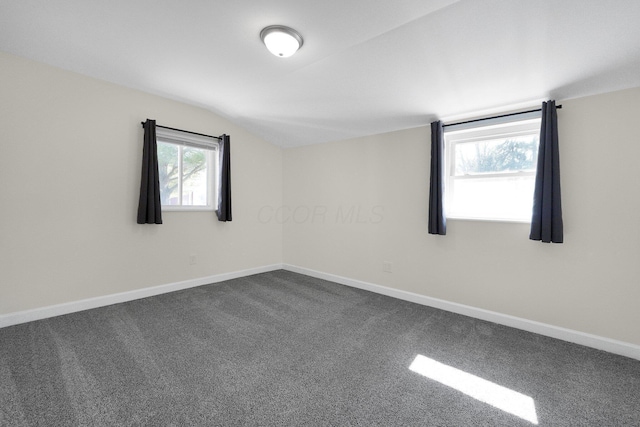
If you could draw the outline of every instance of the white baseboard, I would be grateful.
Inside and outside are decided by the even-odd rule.
[[[405,291],[348,278],[288,264],[283,264],[283,269],[313,277],[322,279],[415,303],[432,307],[523,330],[558,339],[582,345],[635,359],[640,360],[640,346],[630,343],[624,342],[543,323],[460,304]]]
[[[124,292],[12,313],[0,315],[0,328],[47,318],[139,299],[171,292],[252,275],[282,269],[322,279],[423,305],[429,306],[511,327],[594,348],[616,354],[640,360],[640,346],[633,344],[512,316],[392,288],[287,264],[275,264],[266,266],[221,274]]]
[[[0,316],[0,328],[9,326],[71,313],[115,304],[162,294],[204,285],[276,270],[282,269],[281,263],[272,265],[221,274],[151,287],[86,299],[7,314]]]

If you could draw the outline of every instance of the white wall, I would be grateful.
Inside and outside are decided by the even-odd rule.
[[[565,235],[565,244],[546,244],[528,240],[528,224],[463,221],[449,221],[447,237],[427,234],[430,131],[425,127],[339,142],[284,150],[284,204],[278,215],[263,217],[275,223],[284,223],[284,263],[407,291],[634,344],[640,344],[640,179],[638,164],[640,153],[637,125],[640,114],[640,88],[562,102],[564,108],[558,112]],[[382,269],[384,261],[392,262],[393,273],[385,273]]]
[[[427,219],[430,135],[427,127],[325,144],[282,150],[205,110],[0,53],[0,280],[0,315],[262,266],[285,263],[640,345],[640,216],[640,181],[637,164],[640,151],[635,125],[640,114],[640,88],[563,102],[564,107],[559,113],[565,231],[565,244],[553,245],[529,241],[527,224],[449,221],[447,237],[427,235]],[[164,225],[136,225],[142,138],[141,120],[154,117],[160,124],[210,134],[231,134],[234,222],[220,224],[209,212],[164,212]],[[383,261],[393,262],[393,273],[382,272]],[[197,255],[197,265],[189,265],[189,255]]]
[[[259,221],[258,212],[263,205],[282,202],[282,150],[262,140],[208,111],[19,58],[0,52],[0,183],[2,189],[0,207],[0,315],[25,310],[213,275],[282,263],[282,225],[275,223],[264,224]],[[140,122],[148,118],[156,119],[159,124],[214,135],[225,133],[231,135],[233,222],[219,223],[212,212],[164,212],[164,225],[137,225],[136,218],[139,191],[143,133]],[[197,255],[197,265],[189,265],[190,254]]]

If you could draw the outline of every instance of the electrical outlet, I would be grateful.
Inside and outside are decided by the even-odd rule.
[[[383,272],[391,273],[392,271],[392,263],[390,262],[383,262]]]
[[[197,258],[195,254],[193,254],[189,256],[189,264],[192,265],[196,265],[197,263]]]

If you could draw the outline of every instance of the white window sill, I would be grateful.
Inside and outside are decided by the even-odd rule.
[[[528,224],[532,223],[530,219],[526,220],[522,219],[514,219],[492,218],[482,218],[466,217],[450,216],[446,216],[447,221],[451,220],[456,221],[469,221],[490,222],[505,223]]]
[[[215,211],[215,209],[211,207],[205,207],[207,206],[199,207],[187,207],[167,206],[162,206],[162,212],[198,212],[207,211],[211,212]]]

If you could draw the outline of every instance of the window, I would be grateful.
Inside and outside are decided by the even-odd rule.
[[[515,122],[512,117],[505,123],[505,118],[462,125],[454,125],[445,129],[445,210],[448,218],[492,220],[527,222],[531,220],[540,124],[539,112],[532,116],[518,116]]]
[[[175,130],[157,127],[156,131],[161,202],[163,210],[214,210],[217,186],[216,182],[218,162],[218,143],[216,139]]]

